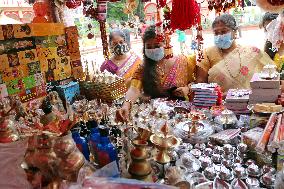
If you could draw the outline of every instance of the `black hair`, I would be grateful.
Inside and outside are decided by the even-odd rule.
[[[144,33],[143,38],[143,48],[144,64],[144,68],[143,72],[142,83],[143,89],[145,94],[150,96],[153,98],[162,97],[167,95],[159,89],[158,86],[157,69],[156,70],[158,62],[153,60],[149,58],[145,55],[145,44],[148,40],[156,38],[156,29],[154,25],[150,26],[149,26]]]
[[[279,14],[275,13],[266,12],[263,16],[259,26],[261,28],[265,27],[264,26],[265,22],[270,22],[277,18]]]
[[[222,15],[221,15],[215,18],[215,19],[212,24],[212,28],[214,28],[215,27],[217,23],[221,22],[226,26],[230,28],[235,31],[237,31],[238,30],[237,23],[235,19],[232,15],[228,14],[224,14]]]
[[[264,51],[269,55],[272,60],[273,60],[275,56],[278,51],[273,51],[272,48],[272,43],[271,42],[267,40],[265,43],[264,47]]]

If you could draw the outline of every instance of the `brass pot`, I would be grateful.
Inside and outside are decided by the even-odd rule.
[[[132,178],[143,180],[145,179],[147,175],[149,175],[152,171],[150,163],[146,160],[148,156],[148,153],[146,149],[148,142],[141,140],[135,140],[133,141],[134,149],[132,149],[130,154],[132,160],[129,166],[128,171],[132,176]]]
[[[151,172],[152,171],[151,166],[149,162],[146,161],[148,160],[132,160],[132,161],[129,166],[128,171],[131,175],[141,177],[149,175]]]
[[[71,135],[66,135],[66,136],[58,138],[55,142],[53,149],[57,156],[63,158],[67,156],[69,154],[73,152],[76,148],[76,146],[74,141]]]
[[[134,147],[131,151],[130,154],[133,160],[134,159],[146,159],[148,155],[146,148],[148,144],[148,142],[143,140],[135,140],[131,143],[135,146]]]

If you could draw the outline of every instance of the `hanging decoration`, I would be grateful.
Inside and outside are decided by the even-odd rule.
[[[197,61],[200,62],[204,59],[203,51],[203,47],[204,41],[202,34],[202,27],[200,22],[197,28],[197,34],[196,38],[197,44]]]
[[[35,4],[34,2],[33,8],[35,16],[32,22],[33,23],[46,23],[49,21],[45,18],[47,17],[48,5],[46,2],[36,2]]]
[[[94,37],[94,35],[92,31],[92,25],[90,22],[88,25],[88,32],[89,30],[88,36],[87,34],[88,39],[93,39]]]
[[[212,0],[208,0],[208,8],[210,11],[215,10],[217,14],[218,13],[225,12],[229,10],[230,9],[238,7],[240,7],[244,8],[245,5],[244,0],[217,0],[219,1]]]
[[[173,33],[170,26],[171,12],[170,7],[166,5],[165,6],[163,9],[164,16],[163,25],[164,32],[165,38],[165,58],[168,59],[173,57],[173,52],[171,44],[170,46],[171,39],[170,37],[172,34]]]
[[[200,22],[200,8],[196,1],[194,0],[174,0],[172,1],[171,26],[172,30],[177,30],[175,29],[183,30],[190,29],[190,28]]]
[[[258,5],[258,6],[266,11],[272,12],[276,12],[279,13],[284,10],[284,1],[282,0],[256,0],[256,5]]]
[[[73,9],[74,9],[80,6],[81,4],[81,0],[66,0],[66,3],[65,3],[68,8]]]

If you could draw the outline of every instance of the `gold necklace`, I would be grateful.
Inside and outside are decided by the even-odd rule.
[[[224,58],[223,55],[222,50],[221,52],[223,59],[224,59],[226,68],[229,74],[232,78],[236,78],[239,77],[239,76],[241,73],[242,64],[241,57],[240,53],[238,49],[236,49],[239,56],[239,66],[240,64],[239,70],[237,74],[237,75],[234,76],[231,72],[230,68],[229,68],[227,59],[229,58]]]

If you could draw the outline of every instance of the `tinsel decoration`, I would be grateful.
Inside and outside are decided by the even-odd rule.
[[[190,29],[190,28],[200,22],[200,8],[196,1],[194,0],[173,0],[172,3],[171,22],[171,26],[172,30],[177,30],[175,29],[183,30]]]

